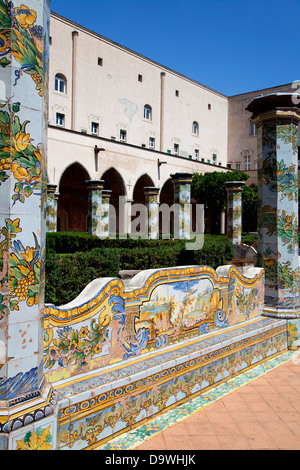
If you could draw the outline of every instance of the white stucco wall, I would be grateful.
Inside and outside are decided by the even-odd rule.
[[[110,167],[115,167],[126,181],[137,180],[140,175],[146,173],[157,183],[157,152],[145,152],[142,146],[149,146],[149,137],[155,137],[155,149],[166,153],[174,151],[174,143],[179,143],[179,155],[187,158],[178,159],[164,154],[160,160],[168,160],[168,164],[161,167],[162,176],[178,171],[205,171],[222,170],[219,165],[226,167],[227,161],[227,138],[228,98],[154,62],[52,13],[50,30],[51,40],[50,56],[49,111],[49,125],[54,126],[57,111],[65,115],[65,128],[80,132],[84,131],[90,134],[92,121],[99,123],[99,136],[108,139],[114,138],[119,141],[120,128],[127,131],[127,143],[139,147],[139,149],[107,142],[103,145],[95,138],[49,129],[48,160],[48,168],[49,180],[53,183],[58,183],[64,169],[76,160],[84,166],[92,178],[98,177],[93,169],[94,161],[93,149],[95,145],[107,148],[106,152],[100,154],[101,163],[99,173]],[[67,81],[66,94],[54,91],[54,80],[57,73],[63,74]],[[199,159],[203,158],[205,162],[213,162],[213,154],[217,155],[216,166],[194,164],[189,160],[195,158],[195,149],[199,150]],[[151,105],[153,118],[149,121],[144,119],[144,104]],[[192,135],[193,120],[199,123],[199,136]],[[165,72],[163,96],[161,92],[161,72]],[[72,31],[77,31],[78,35],[72,39]],[[98,58],[102,58],[102,65],[98,65]],[[161,118],[161,106],[163,110],[163,122]],[[140,74],[143,81],[137,80]],[[179,97],[175,94],[178,89]],[[74,117],[72,125],[72,111]]]

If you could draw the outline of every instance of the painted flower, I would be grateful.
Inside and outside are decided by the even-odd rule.
[[[0,34],[0,53],[5,54],[6,54],[7,50],[9,47],[9,45],[8,45],[6,36],[2,34]]]
[[[102,351],[102,346],[99,344],[97,344],[94,349],[95,354],[100,354]]]
[[[76,341],[72,341],[71,343],[70,341],[69,347],[69,351],[72,352],[75,350],[76,350],[77,346],[77,345]]]
[[[29,28],[33,28],[33,26],[36,20],[36,13],[34,10],[30,10],[28,7],[23,4],[21,6],[14,9],[15,16],[17,20],[21,25],[25,29]]]
[[[81,336],[82,338],[87,336],[88,332],[88,328],[85,326],[83,326],[80,330],[79,334],[80,338]]]
[[[30,134],[25,134],[24,132],[20,131],[21,132],[17,132],[17,133],[14,140],[16,150],[22,152],[26,149],[29,144],[33,139],[30,138]]]
[[[86,346],[83,350],[82,353],[83,351],[84,356],[88,356],[90,354],[91,348],[90,346]]]
[[[28,182],[29,182],[31,178],[27,170],[24,168],[15,163],[13,163],[12,166],[12,171],[14,176],[20,183],[24,180]]]
[[[49,346],[49,355],[51,359],[56,360],[59,358],[58,352],[56,347],[51,346],[50,348]]]

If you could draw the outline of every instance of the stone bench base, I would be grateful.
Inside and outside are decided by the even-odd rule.
[[[171,407],[187,400],[205,390],[287,349],[287,320],[276,320],[263,317],[259,317],[254,320],[209,334],[203,335],[184,343],[177,344],[156,352],[146,354],[77,378],[71,382],[56,383],[55,388],[58,394],[57,417],[57,440],[59,449],[93,449],[104,444],[105,442],[142,424]]]

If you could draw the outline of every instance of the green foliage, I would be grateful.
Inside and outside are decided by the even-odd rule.
[[[96,248],[88,252],[80,252],[69,254],[57,254],[52,251],[46,252],[46,270],[45,299],[46,303],[51,303],[57,305],[61,305],[69,302],[75,299],[84,288],[88,284],[93,280],[102,277],[117,277],[120,269],[120,263],[119,251],[116,249],[106,249]]]
[[[249,186],[245,185],[243,189],[242,195],[243,207],[246,212],[246,213],[251,214],[257,215],[258,201],[258,186],[253,184],[254,185]]]
[[[46,247],[46,279],[45,302],[57,305],[63,305],[75,299],[88,283],[97,278],[106,277],[118,277],[119,270],[140,270],[191,265],[209,265],[215,269],[220,265],[224,264],[233,257],[232,245],[228,243],[225,236],[205,236],[204,247],[199,251],[186,250],[185,241],[181,240],[136,240],[128,239],[122,240],[100,239],[87,234],[75,233],[48,233]]]
[[[225,182],[230,181],[246,181],[249,177],[246,173],[235,170],[234,171],[224,172],[216,172],[201,174],[196,173],[193,175],[192,188],[192,195],[199,204],[203,204],[207,207],[211,208],[218,213],[227,207],[227,195]]]
[[[96,236],[93,236],[85,232],[58,232],[56,233],[47,233],[46,242],[46,249],[55,251],[57,253],[74,253],[78,251],[87,252],[97,247],[106,248],[118,248],[122,249],[138,247],[150,248],[157,246],[168,246],[173,247],[179,244],[183,241],[170,239],[162,240],[134,239],[129,237],[114,239],[107,238],[103,240]]]

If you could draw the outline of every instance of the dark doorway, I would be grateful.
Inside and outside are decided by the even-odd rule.
[[[122,178],[118,171],[113,168],[111,168],[104,173],[101,178],[104,182],[104,189],[112,191],[110,201],[111,206],[113,206],[114,210],[114,214],[110,210],[110,226],[113,232],[115,231],[118,233],[123,230],[123,217],[120,213],[120,197],[126,196],[125,186]],[[115,230],[112,228],[115,227]]]
[[[163,205],[167,205],[170,209],[174,203],[174,183],[170,177],[164,184],[161,190],[160,195],[160,206],[161,210],[159,214],[159,225],[160,233],[168,231],[173,238],[174,232],[174,212],[170,211],[168,218],[163,216]]]
[[[66,169],[61,178],[59,188],[58,211],[58,231],[87,231],[88,203],[88,192],[86,184],[86,180],[90,179],[89,175],[83,166],[78,163],[74,163]]]

